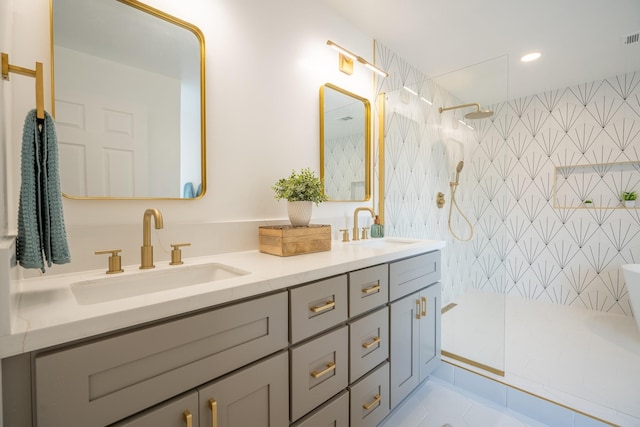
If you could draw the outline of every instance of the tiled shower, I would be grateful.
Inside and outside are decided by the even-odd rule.
[[[377,44],[377,60],[392,76],[379,82],[378,93],[386,93],[385,140],[385,226],[388,234],[410,237],[446,239],[448,244],[445,276],[443,280],[444,301],[470,288],[632,316],[627,293],[620,268],[622,264],[640,262],[640,209],[625,209],[619,201],[622,190],[640,190],[640,71],[511,100],[490,106],[496,113],[489,119],[468,121],[473,130],[458,122],[463,113],[438,113],[439,106],[461,103],[381,44]],[[440,190],[449,198],[449,183],[458,160],[465,160],[457,196],[459,204],[474,225],[474,237],[470,242],[460,243],[452,239],[447,229],[448,209],[437,209],[435,194]],[[459,216],[454,214],[455,227],[464,236],[467,232]],[[403,89],[403,85],[411,88],[417,96]]]

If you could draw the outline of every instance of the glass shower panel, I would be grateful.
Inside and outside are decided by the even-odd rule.
[[[492,108],[492,104],[507,100],[507,57],[431,79],[405,64],[398,64],[397,74],[403,79],[386,79],[378,89],[385,105],[376,107],[383,112],[383,140],[379,147],[384,168],[382,181],[385,231],[388,236],[444,240],[448,244],[443,252],[442,301],[442,342],[443,356],[453,363],[471,365],[499,375],[503,375],[505,360],[505,294],[508,289],[505,251],[512,249],[506,242],[506,231],[495,211],[508,191],[498,169],[492,167],[493,151],[485,152],[487,146],[498,149],[500,140],[493,137],[503,114],[498,110],[492,117],[479,120],[464,119],[466,113],[476,110],[474,106],[440,113],[438,108],[478,102],[483,108]],[[452,211],[451,184],[456,181],[456,205]],[[438,193],[444,194],[445,204],[440,209],[437,203]],[[394,63],[386,64],[393,76]],[[493,69],[492,82],[485,77]],[[473,81],[472,90],[467,85]]]
[[[448,166],[449,180],[445,193],[448,204],[444,208],[447,212],[446,226],[449,230],[447,244],[451,250],[446,288],[450,291],[443,295],[442,340],[443,355],[455,362],[462,362],[502,376],[505,370],[506,299],[510,286],[507,264],[507,255],[514,247],[504,221],[510,209],[514,208],[507,183],[508,169],[512,162],[505,153],[504,122],[505,111],[501,107],[508,99],[508,57],[503,56],[435,77],[433,81],[440,94],[434,106],[441,108],[478,104],[445,111],[439,114],[439,137],[450,158]],[[472,113],[479,109],[493,111],[489,117],[474,119]]]

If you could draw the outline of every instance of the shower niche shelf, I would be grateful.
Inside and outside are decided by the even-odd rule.
[[[640,201],[636,201],[636,206],[632,208],[626,208],[621,200],[622,191],[637,191],[640,195],[640,161],[602,163],[556,166],[554,171],[553,207],[559,209],[640,209]],[[585,204],[588,199],[593,202]]]

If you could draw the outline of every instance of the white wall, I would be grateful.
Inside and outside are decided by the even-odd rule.
[[[350,25],[323,4],[310,0],[295,1],[289,0],[256,1],[242,0],[148,0],[148,4],[196,25],[204,32],[206,48],[207,193],[201,201],[92,201],[64,200],[65,218],[69,235],[73,264],[88,262],[101,266],[103,260],[94,261],[93,251],[115,245],[124,247],[133,253],[129,259],[123,253],[123,263],[134,262],[140,241],[139,230],[144,208],[155,207],[163,212],[166,234],[176,233],[176,239],[185,240],[191,237],[217,241],[216,250],[257,246],[257,224],[268,220],[285,220],[286,203],[275,201],[270,187],[278,178],[288,175],[290,170],[309,166],[319,172],[318,91],[322,84],[330,82],[371,100],[373,89],[371,73],[357,64],[353,76],[346,76],[337,70],[337,53],[326,45],[327,39],[331,39],[368,59],[373,60],[373,40]],[[12,53],[12,62],[26,66],[40,59],[49,70],[49,2],[45,0],[0,0],[1,9],[13,10],[12,44],[5,40],[0,49]],[[9,95],[12,108],[3,115],[10,128],[5,134],[12,134],[7,172],[9,184],[7,197],[9,233],[15,233],[19,182],[19,138],[23,117],[33,106],[33,80],[19,77],[24,82],[12,82]],[[355,207],[363,203],[325,203],[314,209],[313,222],[329,222],[340,227],[347,226]],[[50,105],[50,75],[46,73],[45,86],[46,105]],[[204,229],[197,224],[207,224],[215,235],[202,236]],[[184,234],[178,234],[180,224],[184,225]]]

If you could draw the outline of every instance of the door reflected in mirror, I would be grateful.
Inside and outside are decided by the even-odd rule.
[[[63,194],[71,198],[148,198],[177,199],[202,197],[205,191],[204,56],[204,37],[197,27],[134,0],[51,0],[54,113],[58,139],[61,183]]]
[[[320,88],[320,175],[323,182],[325,194],[329,197],[329,201],[365,201],[370,199],[370,104],[368,100],[334,85],[327,83]]]

